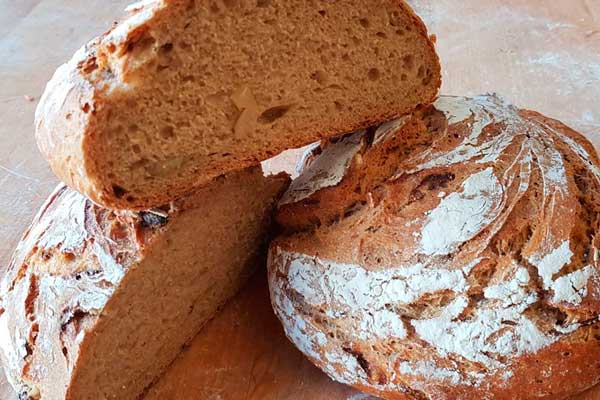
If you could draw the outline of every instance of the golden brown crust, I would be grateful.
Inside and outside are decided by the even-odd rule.
[[[586,138],[560,123],[531,111],[518,110],[494,95],[472,98],[441,97],[431,108],[419,111],[395,125],[389,124],[329,143],[314,151],[303,171],[283,199],[277,219],[287,232],[272,242],[269,261],[269,279],[273,306],[292,342],[332,378],[386,399],[562,399],[582,391],[600,381],[599,353],[600,275],[598,260],[600,245],[600,172],[598,156]],[[340,171],[333,180],[324,169]]]

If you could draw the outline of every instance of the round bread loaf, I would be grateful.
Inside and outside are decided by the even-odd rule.
[[[387,399],[563,399],[596,384],[600,379],[600,348],[598,252],[600,174],[596,152],[585,138],[564,125],[532,111],[519,110],[493,95],[470,98],[441,97],[435,104],[401,120],[343,137],[313,149],[304,160],[303,172],[281,201],[277,218],[285,232],[270,245],[269,280],[273,307],[292,343],[334,379]]]

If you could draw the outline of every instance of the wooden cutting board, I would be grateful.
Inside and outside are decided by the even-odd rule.
[[[412,4],[438,38],[438,47],[444,68],[443,93],[473,95],[484,92],[498,92],[520,106],[531,108],[562,120],[587,135],[596,146],[600,143],[600,0],[411,0]],[[88,39],[104,30],[115,17],[121,15],[128,0],[0,0],[0,266],[5,266],[20,236],[43,201],[57,182],[37,152],[33,138],[33,117],[36,103],[51,73]],[[333,382],[309,363],[288,343],[270,309],[263,273],[258,274],[241,294],[226,306],[222,313],[205,328],[148,394],[148,399],[255,400],[365,400],[370,398]],[[298,152],[291,152],[286,156],[269,164],[272,169],[292,169]],[[14,400],[14,396],[4,379],[0,377],[0,400]],[[577,397],[578,400],[600,400],[600,388]]]

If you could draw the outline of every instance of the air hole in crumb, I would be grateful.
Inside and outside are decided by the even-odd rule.
[[[319,10],[318,12],[321,16],[325,16],[326,15],[326,11],[324,10]]]
[[[401,29],[399,29],[394,32],[399,36],[405,35],[404,34],[405,32]]]
[[[395,26],[400,26],[401,24],[401,17],[399,12],[398,11],[394,11],[389,14],[389,19],[390,25]]]
[[[380,71],[376,68],[371,68],[368,72],[368,78],[372,81],[377,81],[380,77]]]
[[[71,113],[67,113],[65,117],[68,121],[69,120],[72,118],[72,114]]]
[[[282,106],[278,106],[270,108],[265,111],[259,116],[257,121],[262,124],[268,124],[272,123],[278,119],[282,118],[289,110],[292,107],[288,105],[284,105]]]
[[[192,75],[186,75],[188,76],[184,76],[182,79],[183,82],[193,82],[195,81],[195,77]]]
[[[126,199],[127,202],[131,203],[135,201],[137,199],[133,196],[128,196]]]
[[[174,45],[171,43],[166,43],[160,47],[159,52],[159,53],[163,54],[167,54],[171,52],[173,49]]]
[[[406,81],[408,78],[407,74],[404,73],[400,75],[402,76],[400,77],[401,81]]]
[[[366,18],[360,18],[359,21],[360,25],[365,28],[369,28],[370,26],[370,21]]]
[[[412,69],[414,66],[414,56],[409,54],[410,55],[406,55],[402,58],[403,66],[406,69]]]
[[[321,70],[317,70],[310,75],[311,79],[315,80],[316,81],[321,85],[325,85],[327,82],[328,78],[327,74],[323,71]]]
[[[237,5],[238,1],[236,0],[223,0],[224,3],[227,8],[233,8]]]
[[[128,192],[124,188],[118,185],[112,185],[112,190],[116,198],[121,198]]]
[[[138,125],[134,124],[132,124],[128,126],[129,133],[130,132],[135,132],[139,131],[139,129]]]
[[[351,58],[350,58],[349,54],[345,53],[344,53],[341,58],[342,58],[342,60],[346,61],[350,61]]]
[[[262,8],[267,7],[271,4],[271,0],[257,0],[257,7]]]
[[[381,38],[387,38],[387,35],[383,32],[377,32],[376,35],[377,36]]]
[[[175,136],[174,132],[174,128],[171,126],[165,126],[167,127],[163,127],[160,131],[161,137],[165,139],[170,139],[174,137]]]
[[[334,101],[334,103],[336,110],[340,111],[343,110],[343,106],[342,103],[338,102],[339,101]]]
[[[420,78],[424,76],[425,72],[425,67],[421,65],[418,69],[417,76],[418,77]]]
[[[354,36],[353,35],[352,40],[355,45],[359,45],[361,43],[360,39],[356,36]]]
[[[90,107],[89,103],[85,103],[82,108],[81,108],[84,113],[88,113],[89,112],[91,107]]]
[[[132,151],[137,154],[140,154],[141,152],[141,148],[138,144],[134,144],[132,147]]]

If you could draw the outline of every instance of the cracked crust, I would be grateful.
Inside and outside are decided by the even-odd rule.
[[[600,174],[598,158],[590,142],[566,126],[534,112],[517,109],[496,96],[486,95],[473,98],[442,97],[431,107],[427,107],[400,121],[381,126],[347,137],[313,150],[303,163],[310,179],[296,180],[290,188],[278,210],[277,219],[285,232],[270,245],[269,276],[272,304],[290,340],[330,377],[386,399],[562,399],[584,390],[600,381],[600,283],[598,273]],[[317,171],[323,165],[336,165],[345,172],[334,181]],[[350,142],[357,143],[349,159],[334,149]]]
[[[58,400],[135,399],[179,353],[180,349],[244,282],[260,260],[273,206],[290,179],[284,174],[266,178],[258,167],[221,177],[191,195],[159,208],[140,212],[107,210],[63,185],[59,186],[46,202],[17,247],[0,288],[0,355],[10,382],[22,399]],[[227,240],[233,236],[239,240]]]

